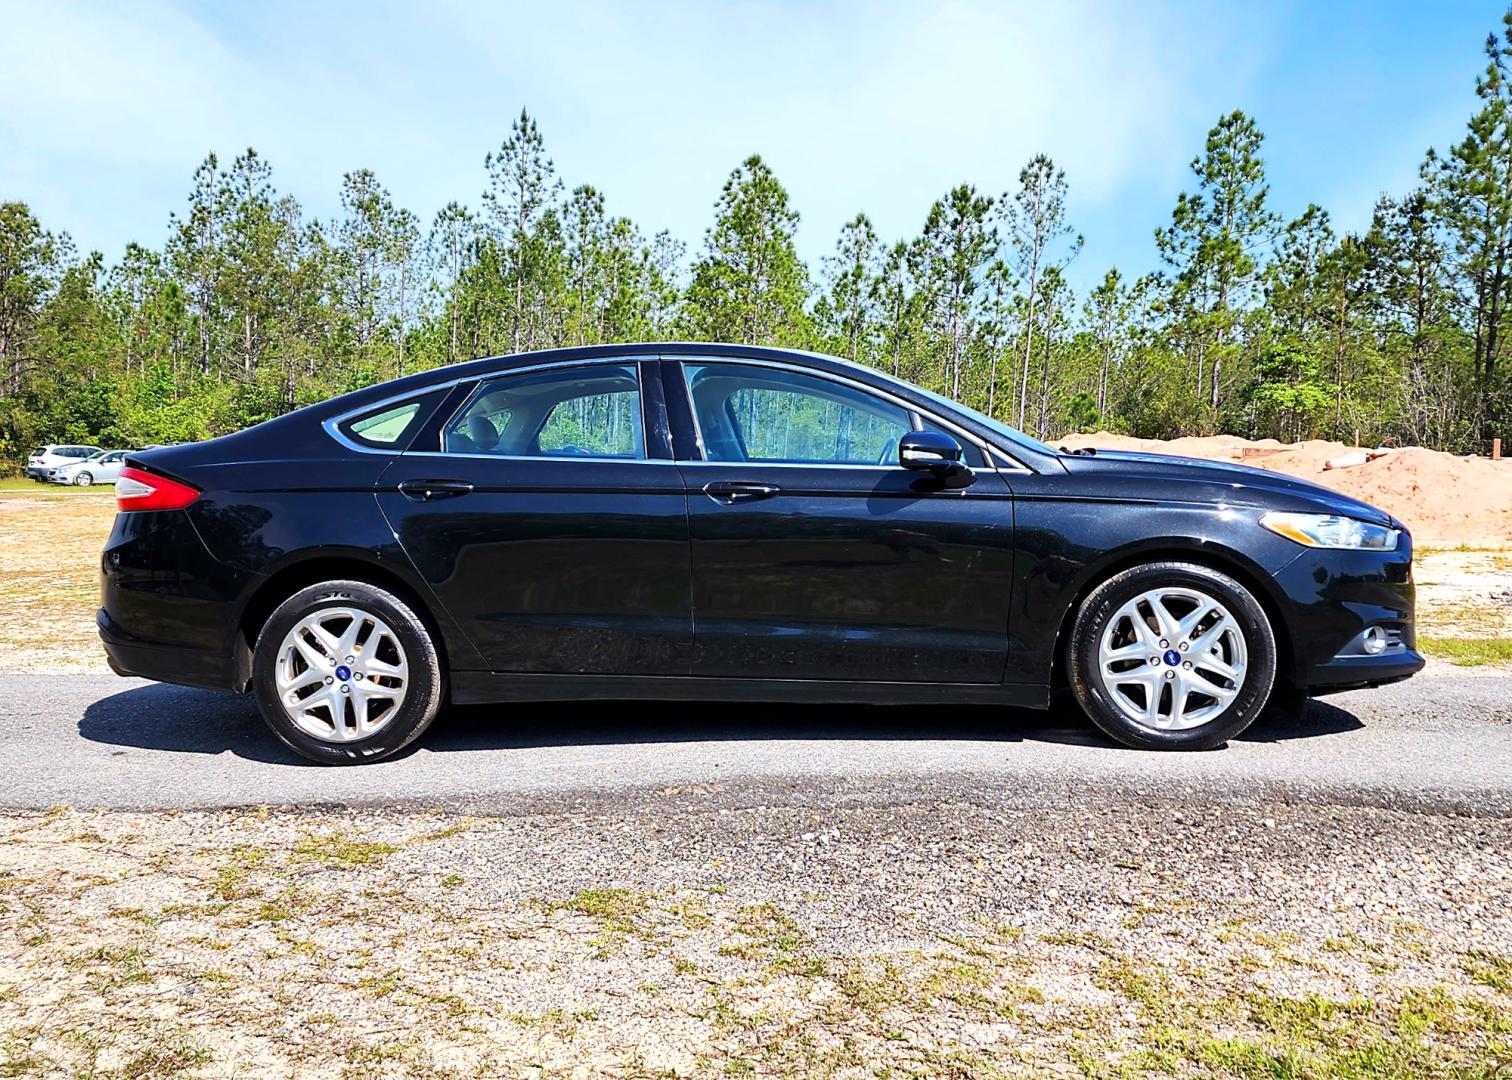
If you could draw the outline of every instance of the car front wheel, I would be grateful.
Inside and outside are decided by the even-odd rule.
[[[73,482],[78,486],[90,486],[93,482],[93,476],[88,472],[80,472],[75,478]]]
[[[1068,648],[1068,672],[1072,690],[1089,717],[1108,735],[1127,746],[1155,749],[1207,749],[1220,745],[1246,729],[1265,707],[1276,677],[1277,647],[1270,621],[1254,596],[1234,578],[1203,565],[1180,562],[1159,562],[1127,569],[1099,585],[1084,601],[1074,621]]]
[[[437,651],[426,624],[404,600],[381,588],[357,581],[335,581],[304,588],[275,609],[259,633],[253,655],[253,690],[262,716],[282,742],[306,758],[326,764],[349,764],[379,760],[399,752],[422,734],[437,714],[442,696],[443,677]]]

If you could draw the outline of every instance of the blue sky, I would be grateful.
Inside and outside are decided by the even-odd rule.
[[[844,221],[864,209],[888,239],[916,234],[932,200],[962,180],[995,194],[1011,187],[1024,161],[1044,150],[1069,174],[1072,222],[1088,239],[1073,276],[1083,285],[1113,264],[1134,275],[1157,265],[1151,231],[1166,220],[1213,120],[1237,106],[1255,115],[1264,133],[1276,208],[1290,216],[1316,200],[1346,229],[1364,226],[1377,195],[1410,188],[1426,148],[1456,141],[1471,110],[1484,36],[1499,27],[1503,6],[1490,2],[1136,3],[1066,2],[608,3],[572,0],[533,5],[433,0],[429,3],[100,3],[0,0],[9,66],[0,67],[0,200],[27,200],[45,224],[116,260],[129,238],[161,245],[169,212],[182,207],[195,166],[212,148],[227,159],[250,144],[274,165],[276,183],[318,217],[335,215],[342,172],[366,166],[425,222],[451,198],[476,207],[485,182],[483,155],[497,148],[522,105],[536,115],[567,187],[588,181],[649,232],[668,227],[697,249],[724,177],[747,154],[759,151],[777,171],[802,215],[799,248],[815,270]]]

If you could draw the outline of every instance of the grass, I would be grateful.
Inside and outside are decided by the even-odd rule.
[[[1443,637],[1419,635],[1417,639],[1419,650],[1426,655],[1448,660],[1459,666],[1472,666],[1512,664],[1512,639],[1498,638]]]
[[[113,495],[114,484],[96,484],[86,488],[68,485],[45,483],[22,477],[0,479],[0,493],[17,492],[29,494],[62,496]]]
[[[109,488],[79,489],[46,486],[25,480],[8,482],[0,491],[0,672],[107,671],[94,624],[94,614],[99,602],[99,559],[116,514]]]
[[[1463,967],[1466,972],[1475,982],[1503,993],[1512,994],[1512,957],[1503,956],[1484,950],[1477,949],[1467,953],[1463,962]]]
[[[334,866],[355,867],[374,863],[399,850],[396,845],[356,840],[337,833],[324,836],[305,836],[295,846],[294,861],[312,861]]]

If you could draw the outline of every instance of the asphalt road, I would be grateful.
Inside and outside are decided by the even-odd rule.
[[[1358,804],[1512,817],[1512,676],[1450,674],[1314,701],[1303,719],[1264,718],[1234,744],[1203,754],[1158,754],[1117,748],[1065,707],[1047,714],[982,708],[858,708],[618,703],[476,707],[445,711],[415,748],[393,761],[345,769],[306,765],[274,740],[247,699],[106,676],[0,674],[0,808],[93,807],[124,809],[185,809],[257,805],[363,807],[420,804],[483,814],[561,802],[580,805],[650,792],[697,792],[738,804],[875,805],[890,799],[961,798],[986,789],[1012,792],[1031,803],[1124,796],[1158,799],[1171,796]]]

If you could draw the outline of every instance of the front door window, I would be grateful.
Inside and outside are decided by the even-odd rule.
[[[895,465],[899,438],[911,429],[910,418],[906,409],[841,383],[783,369],[746,364],[684,364],[692,406],[703,440],[706,461],[775,464],[846,465]]]

